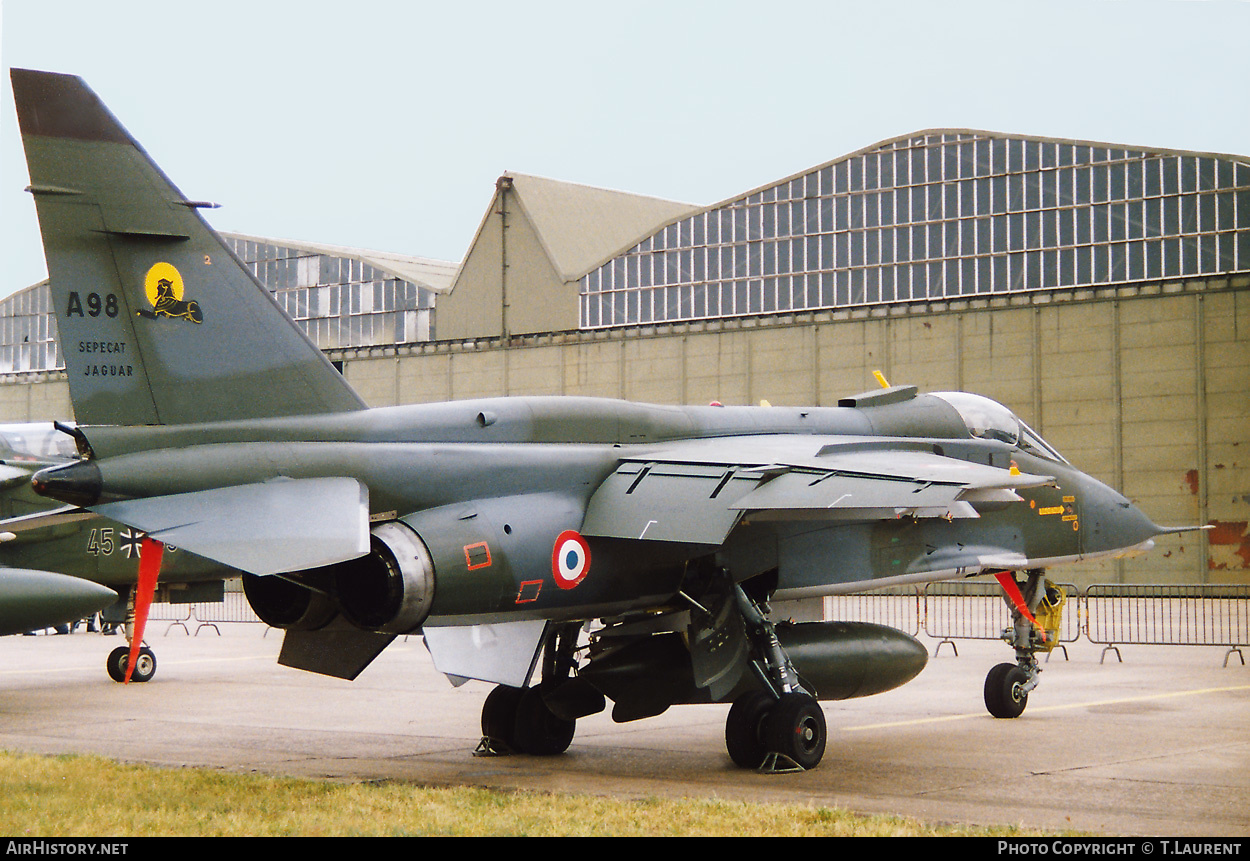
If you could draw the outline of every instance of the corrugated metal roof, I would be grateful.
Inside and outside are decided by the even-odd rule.
[[[449,292],[459,264],[451,262],[396,253],[302,241],[272,238],[233,233],[221,233],[223,237],[239,240],[262,243],[311,253],[359,260],[391,276],[414,284],[437,293]]]

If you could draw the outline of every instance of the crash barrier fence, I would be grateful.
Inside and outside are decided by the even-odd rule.
[[[1234,653],[1245,663],[1242,647],[1250,645],[1250,585],[1176,585],[1094,584],[1082,591],[1069,584],[1060,584],[1067,596],[1056,648],[1066,653],[1065,645],[1081,638],[1104,646],[1102,660],[1111,652],[1122,661],[1119,645],[1191,645],[1227,647],[1223,663]],[[945,582],[824,598],[825,619],[876,622],[917,636],[921,633],[939,641],[934,654],[948,643],[957,654],[956,639],[998,640],[1011,624],[1011,611],[998,584],[987,582]],[[176,626],[189,633],[223,623],[260,622],[242,592],[226,592],[221,603],[153,604],[150,619],[169,623],[166,634]]]
[[[193,626],[197,635],[201,629],[210,628],[220,632],[216,626],[220,623],[244,623],[261,621],[251,608],[243,592],[226,591],[221,602],[167,603],[152,603],[149,621],[168,623],[166,634],[177,627],[189,634]]]
[[[1234,653],[1246,664],[1242,648],[1250,644],[1250,585],[1189,585],[1095,584],[1082,591],[1070,584],[1059,584],[1067,596],[1056,649],[1066,655],[1066,645],[1083,637],[1089,642],[1104,646],[1101,661],[1111,652],[1122,661],[1119,645],[1193,645],[1226,647],[1224,666]],[[934,654],[947,644],[957,653],[956,639],[1001,639],[1004,631],[1011,626],[1011,611],[996,582],[947,582],[825,598],[824,618],[882,623],[915,634],[921,631],[939,641]]]
[[[1234,652],[1246,664],[1240,648],[1250,643],[1250,586],[1228,585],[1209,586],[1191,585],[1129,585],[1109,586],[1095,585],[1088,588],[1082,598],[1088,640],[1104,645],[1103,658],[1112,650],[1120,659],[1119,644],[1212,645],[1229,647],[1224,659],[1225,666]]]

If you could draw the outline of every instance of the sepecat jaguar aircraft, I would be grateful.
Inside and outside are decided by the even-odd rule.
[[[144,533],[71,506],[58,507],[56,502],[34,493],[30,477],[40,469],[77,460],[72,426],[56,422],[0,424],[0,518],[4,518],[0,535],[0,635],[26,632],[52,626],[63,627],[99,612],[103,623],[131,623],[133,633],[134,615],[130,597]],[[198,556],[167,548],[157,600],[178,604],[222,601],[225,580],[241,574]],[[148,682],[156,672],[156,654],[144,644],[136,657],[130,681]],[[125,679],[130,647],[113,648],[106,661],[107,672],[116,682]]]
[[[32,481],[37,492],[147,533],[137,590],[153,588],[164,543],[242,571],[246,596],[261,619],[285,631],[281,664],[353,679],[398,635],[421,633],[437,667],[455,683],[471,678],[497,684],[482,707],[483,753],[559,754],[571,744],[577,720],[609,708],[616,722],[646,718],[681,703],[729,702],[725,744],[737,765],[777,770],[816,767],[825,751],[826,725],[820,703],[894,689],[923,670],[927,651],[909,634],[866,622],[775,622],[770,603],[982,574],[998,575],[1011,602],[1016,661],[995,667],[986,682],[986,705],[999,717],[1020,715],[1038,676],[1035,654],[1054,643],[1053,625],[1037,617],[1063,600],[1041,573],[1048,566],[1147,548],[1163,532],[1123,496],[1075,468],[1004,406],[981,396],[893,386],[842,399],[835,408],[668,406],[576,397],[517,397],[370,409],[277,305],[83,82],[71,76],[14,69],[12,77],[76,418],[79,461],[39,471]]]

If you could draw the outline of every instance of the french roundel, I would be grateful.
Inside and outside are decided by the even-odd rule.
[[[589,545],[577,531],[568,530],[561,533],[555,540],[552,558],[552,572],[557,586],[563,589],[571,589],[577,586],[587,574],[591,561]]]

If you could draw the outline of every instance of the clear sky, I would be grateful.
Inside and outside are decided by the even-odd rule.
[[[218,229],[460,260],[481,220],[498,174],[508,170],[707,205],[893,136],[936,126],[1250,155],[1250,90],[1245,64],[1250,4],[1241,0],[834,0],[581,2],[222,0],[201,3],[137,0],[0,0],[0,252],[0,297],[43,279],[46,273],[12,103],[8,67],[80,74],[188,197],[222,203],[206,216]]]

